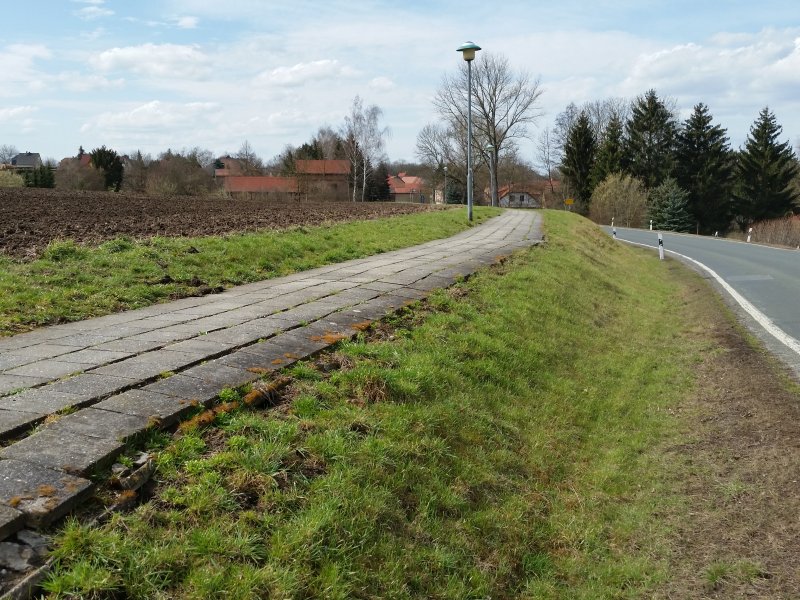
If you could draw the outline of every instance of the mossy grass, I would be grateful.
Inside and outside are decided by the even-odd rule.
[[[451,236],[468,227],[463,208],[451,210],[288,230],[198,238],[155,238],[139,241],[121,237],[96,246],[83,246],[69,240],[54,242],[34,261],[22,261],[0,256],[0,336],[13,334],[43,325],[84,319],[240,284],[289,274],[323,265],[357,258]],[[499,209],[476,206],[474,224],[501,213]]]
[[[689,332],[681,296],[697,277],[676,264],[618,244],[588,222],[567,212],[546,212],[547,245],[518,253],[504,263],[401,313],[392,323],[400,334],[379,343],[365,338],[339,344],[336,353],[339,369],[323,369],[310,362],[293,368],[292,392],[283,410],[241,410],[219,415],[213,427],[190,429],[159,453],[155,498],[97,528],[69,521],[56,539],[57,567],[44,585],[51,597],[312,598],[645,598],[666,575],[667,531],[657,515],[681,507],[666,483],[674,469],[657,449],[677,435],[674,407],[693,390],[692,368],[703,348]]]

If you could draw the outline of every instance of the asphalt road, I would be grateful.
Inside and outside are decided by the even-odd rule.
[[[800,251],[773,247],[709,237],[662,232],[665,251],[673,251],[700,263],[706,268],[705,275],[710,275],[706,269],[712,269],[719,279],[713,277],[718,287],[724,291],[727,298],[735,300],[737,311],[756,334],[800,375]],[[616,227],[617,239],[658,248],[658,232]],[[771,331],[767,322],[736,299],[727,286],[731,288],[748,302],[780,331]],[[610,227],[603,227],[608,233],[612,233]]]

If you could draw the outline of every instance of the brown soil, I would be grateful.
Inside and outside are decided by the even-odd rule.
[[[34,256],[43,250],[51,240],[71,239],[81,243],[97,243],[123,235],[135,238],[146,238],[156,236],[204,236],[249,231],[319,225],[323,223],[377,218],[437,209],[429,205],[382,203],[297,202],[269,200],[192,197],[158,197],[114,193],[22,188],[18,189],[0,189],[0,251],[16,257]]]
[[[677,535],[673,549],[670,581],[658,596],[665,598],[722,598],[800,599],[800,391],[785,368],[754,345],[717,298],[709,302],[706,284],[698,283],[689,303],[694,305],[698,325],[693,334],[708,345],[709,351],[703,363],[698,366],[698,389],[695,398],[681,409],[686,418],[687,430],[682,437],[689,442],[669,449],[668,457],[683,468],[676,475],[676,492],[686,496],[688,504],[673,524]]]

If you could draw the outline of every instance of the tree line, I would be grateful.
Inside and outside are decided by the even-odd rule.
[[[709,234],[725,232],[736,225],[743,230],[756,221],[781,217],[800,211],[799,165],[789,142],[779,140],[783,130],[767,106],[763,109],[751,127],[744,146],[737,151],[732,149],[725,129],[715,123],[707,106],[701,102],[695,105],[690,116],[682,123],[677,120],[673,104],[659,97],[655,90],[650,90],[629,104],[619,100],[588,103],[580,109],[573,104],[560,114],[552,132],[551,150],[560,158],[559,167],[564,180],[581,210],[597,220],[607,222],[614,215],[627,224],[640,226],[650,219],[656,228]]]
[[[339,130],[323,125],[312,138],[298,147],[288,145],[270,161],[264,161],[246,140],[234,155],[216,157],[208,150],[196,147],[177,151],[169,149],[155,157],[137,150],[127,155],[119,155],[115,150],[102,146],[87,153],[81,145],[76,156],[61,160],[56,170],[54,160],[34,170],[22,173],[2,172],[0,187],[58,187],[64,189],[126,191],[162,195],[202,195],[218,189],[214,179],[215,170],[223,168],[226,158],[237,162],[237,174],[254,176],[261,175],[297,176],[296,160],[346,159],[350,165],[349,183],[352,201],[388,200],[390,196],[388,163],[384,149],[389,130],[381,124],[382,110],[376,105],[368,105],[357,95]],[[0,162],[8,162],[17,152],[13,146],[0,146]]]

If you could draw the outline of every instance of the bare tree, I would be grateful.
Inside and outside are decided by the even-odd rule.
[[[527,137],[527,128],[536,121],[541,114],[539,99],[542,93],[539,81],[524,72],[515,73],[504,56],[483,52],[474,62],[472,91],[475,114],[473,121],[477,134],[473,140],[479,156],[490,160],[491,181],[497,181],[498,161],[504,148],[514,140]],[[466,130],[467,123],[468,67],[462,62],[456,75],[445,75],[434,100],[434,105],[441,117],[455,130]],[[493,186],[492,205],[497,205],[496,186]]]
[[[0,146],[0,164],[10,164],[13,157],[17,155],[18,151],[16,147],[12,145],[5,144]]]
[[[263,171],[263,163],[260,157],[258,157],[255,151],[246,139],[235,156],[235,157],[239,162],[243,175],[261,175]]]
[[[343,151],[342,139],[340,135],[329,126],[326,125],[319,128],[313,139],[322,151],[324,159],[341,159]]]
[[[575,103],[571,103],[557,116],[551,134],[554,153],[553,157],[557,165],[563,160],[563,152],[569,132],[582,112],[586,114],[589,119],[591,128],[597,140],[601,140],[611,118],[616,117],[623,123],[627,120],[631,109],[631,104],[629,100],[617,97],[613,97],[605,99],[586,102],[579,107]]]
[[[382,111],[377,105],[364,106],[362,99],[357,95],[353,101],[350,114],[346,116],[341,131],[344,153],[352,168],[353,185],[352,200],[356,201],[358,184],[361,178],[361,201],[365,200],[366,183],[372,168],[376,166],[383,156],[385,142],[384,138],[389,134],[388,128],[380,126],[379,122],[382,116]]]
[[[552,130],[547,126],[540,134],[537,141],[537,149],[538,153],[537,160],[537,165],[544,173],[548,181],[551,193],[554,193],[553,173],[556,167],[557,163],[555,159],[555,151]]]

